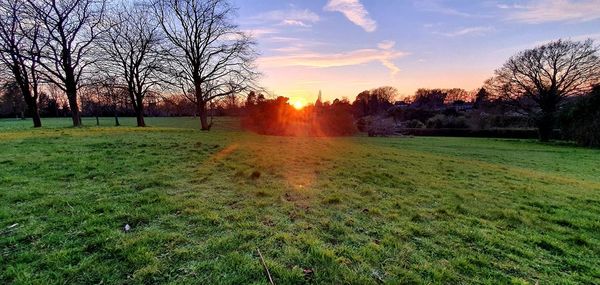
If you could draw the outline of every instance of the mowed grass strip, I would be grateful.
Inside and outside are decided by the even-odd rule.
[[[110,127],[111,118],[101,120],[101,127],[68,128],[68,119],[48,119],[43,130],[29,129],[29,122],[0,121],[0,284],[70,283],[138,284],[159,283],[186,284],[266,284],[267,278],[255,248],[260,248],[276,284],[474,283],[557,284],[594,284],[600,277],[600,151],[564,145],[543,145],[532,141],[458,138],[300,138],[260,136],[238,130],[234,119],[217,120],[214,132],[195,131],[197,121],[192,118],[149,118],[149,128],[133,128],[133,119],[122,119],[124,127]],[[129,232],[122,230],[125,224],[132,226]]]

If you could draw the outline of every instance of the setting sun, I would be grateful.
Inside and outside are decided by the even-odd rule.
[[[290,101],[290,105],[294,107],[295,109],[299,110],[305,107],[306,105],[306,100],[302,98],[295,98]]]

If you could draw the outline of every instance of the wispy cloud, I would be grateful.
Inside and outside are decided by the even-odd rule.
[[[374,62],[379,62],[384,66],[389,69],[392,76],[401,70],[393,62],[393,60],[406,56],[408,52],[399,51],[394,49],[394,42],[386,41],[379,44],[377,48],[361,49],[337,53],[322,53],[311,51],[300,51],[286,55],[263,57],[258,60],[260,65],[266,67],[304,66],[305,67],[326,68],[359,65]]]
[[[510,4],[500,3],[496,5],[497,8],[504,9],[519,9],[526,8],[526,6],[518,4]]]
[[[268,28],[257,28],[253,29],[247,29],[243,30],[243,32],[252,36],[255,38],[261,38],[268,35],[276,34],[277,32],[276,30]]]
[[[384,50],[388,50],[392,49],[395,45],[395,41],[387,40],[380,42],[378,45],[379,48]]]
[[[467,17],[465,18],[474,17],[486,17],[482,15],[476,15],[455,9],[455,8],[448,7],[436,0],[419,0],[414,2],[415,7],[423,11],[433,12],[452,16]]]
[[[316,39],[310,38],[301,38],[274,35],[264,39],[264,41],[269,42],[271,46],[268,51],[276,53],[292,54],[295,53],[303,53],[307,50],[314,50],[322,48],[325,43]]]
[[[471,35],[483,35],[489,32],[494,31],[494,27],[484,27],[480,26],[482,27],[469,27],[460,29],[455,31],[442,33],[436,33],[448,37],[455,37]]]
[[[306,27],[310,27],[311,25],[305,23],[305,22],[297,20],[289,19],[285,19],[287,20],[284,20],[280,23],[281,25],[290,26]]]
[[[374,32],[377,27],[376,21],[371,18],[368,12],[363,5],[359,0],[330,0],[324,8],[325,11],[339,12],[343,14],[348,20],[364,29],[365,31],[370,32]]]
[[[503,7],[506,9],[511,9],[513,10],[509,15],[508,19],[520,22],[527,23],[536,24],[548,22],[569,21],[588,21],[600,19],[600,0],[580,0],[576,1],[572,0],[536,0],[528,5],[523,6]]]
[[[385,67],[389,69],[392,76],[396,75],[400,70],[400,68],[393,63],[392,60],[393,58],[385,57],[380,59],[380,61]],[[382,50],[393,52],[394,52],[395,41],[387,40],[382,42],[378,43],[378,48]]]
[[[307,9],[288,9],[286,10],[274,10],[262,13],[249,19],[252,23],[264,23],[268,22],[273,23],[280,25],[294,26],[305,27],[309,27],[316,23],[320,21],[319,15],[314,12]]]

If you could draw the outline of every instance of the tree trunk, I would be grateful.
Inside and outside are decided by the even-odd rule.
[[[142,101],[140,100],[135,101],[137,102],[135,110],[136,111],[137,125],[139,127],[144,127],[146,126],[144,118],[144,106]]]
[[[11,70],[15,78],[15,80],[21,92],[28,109],[28,113],[32,115],[34,126],[35,129],[41,127],[41,121],[38,109],[37,101],[37,97],[34,97],[30,89],[29,83],[29,79],[27,76],[23,76],[22,67],[18,60],[14,60],[12,65]],[[24,119],[24,115],[21,111],[21,118]]]
[[[34,128],[38,128],[42,127],[41,119],[37,102],[31,97],[25,100],[28,106],[29,112],[31,115],[33,120]]]
[[[74,68],[70,64],[69,53],[64,51],[63,50],[62,57],[62,61],[65,73],[64,79],[65,91],[69,104],[71,110],[73,126],[76,127],[81,127],[82,123],[80,111],[78,106],[77,97],[77,84],[76,77],[74,73]]]
[[[540,142],[547,142],[551,140],[555,123],[556,111],[557,113],[560,98],[556,92],[552,90],[550,91],[541,93],[540,96],[542,99],[540,103],[541,112],[540,117],[538,117],[537,123],[539,135]]]
[[[144,112],[143,97],[140,95],[136,96],[133,92],[130,91],[130,98],[132,99],[134,110],[136,113],[137,126],[140,127],[146,127],[144,116]]]
[[[115,126],[120,126],[120,124],[118,116],[117,106],[115,102],[113,102],[112,110],[114,115],[115,122]]]
[[[32,96],[28,83],[19,83],[24,100],[27,105],[28,111],[31,115],[33,120],[34,128],[38,128],[42,126],[39,110],[38,106],[37,97]]]
[[[146,127],[144,118],[143,113],[144,112],[139,111],[136,112],[137,126],[140,127]]]
[[[204,131],[209,131],[212,126],[212,124],[208,122],[208,113],[206,107],[206,102],[200,100],[197,104],[197,112],[200,118],[201,130]]]
[[[39,112],[40,111],[36,108],[33,112],[32,110],[32,115],[34,126],[34,128],[38,128],[42,127],[41,118]]]
[[[553,130],[554,126],[554,113],[552,112],[542,112],[542,114],[537,123],[538,127],[539,138],[541,142],[549,142],[552,137]]]
[[[73,126],[75,127],[79,127],[82,125],[81,121],[81,117],[78,106],[77,99],[77,94],[76,87],[71,87],[67,86],[67,89],[66,94],[68,98],[70,111],[71,111],[72,117]]]

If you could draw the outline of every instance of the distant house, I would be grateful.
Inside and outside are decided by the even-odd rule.
[[[474,105],[473,103],[469,103],[462,101],[458,100],[458,101],[453,102],[451,106],[448,106],[448,108],[451,108],[455,110],[456,111],[469,111],[473,109]]]
[[[404,101],[396,101],[394,104],[393,108],[400,109],[406,109],[410,107],[410,104]]]

